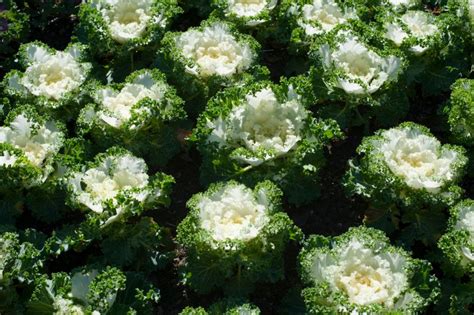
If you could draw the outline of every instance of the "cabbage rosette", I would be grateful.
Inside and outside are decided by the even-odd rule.
[[[40,251],[30,242],[23,241],[19,234],[12,232],[0,233],[0,297],[2,312],[15,313],[22,313],[22,306],[19,305],[18,301],[20,294],[21,287],[32,284],[39,273],[43,266],[43,260]]]
[[[205,104],[208,98],[224,87],[241,84],[245,81],[253,79],[252,75],[267,75],[267,71],[261,67],[257,66],[260,44],[250,36],[238,33],[231,24],[212,18],[203,22],[200,27],[191,28],[184,32],[168,32],[162,42],[162,47],[158,62],[161,68],[165,69],[168,76],[177,88],[180,95],[187,101],[191,101],[195,107]],[[192,109],[195,113],[197,108]]]
[[[194,195],[187,204],[190,211],[185,219],[179,225],[177,229],[177,242],[185,251],[186,261],[181,267],[183,282],[199,293],[205,294],[218,288],[222,288],[229,293],[236,294],[247,294],[253,290],[253,285],[257,282],[274,282],[283,278],[283,256],[285,248],[289,241],[299,239],[301,235],[300,231],[286,214],[281,211],[281,200],[282,192],[272,183],[268,181],[258,183],[253,190],[234,181],[212,184],[206,192]]]
[[[3,126],[0,127],[0,165],[3,175],[0,181],[0,186],[4,189],[12,189],[15,187],[29,188],[42,185],[55,168],[55,158],[65,142],[65,127],[47,116],[41,116],[32,108],[28,106],[22,106],[10,112],[7,117]]]
[[[310,58],[313,63],[309,73],[313,84],[315,95],[321,105],[319,109],[323,117],[334,117],[342,124],[348,126],[365,123],[375,116],[378,122],[383,125],[392,125],[405,116],[409,106],[405,92],[402,75],[407,63],[398,50],[388,49],[381,50],[367,44],[368,37],[375,35],[368,29],[362,32],[369,35],[358,35],[346,26],[342,26],[314,43],[311,47]]]
[[[286,25],[287,31],[290,36],[290,45],[297,49],[302,48],[306,51],[311,43],[317,38],[319,38],[331,32],[339,25],[351,25],[351,22],[359,19],[358,14],[359,4],[355,1],[323,0],[299,0],[295,1],[287,0],[282,0],[281,7],[279,16],[281,24]]]
[[[91,49],[97,56],[120,57],[124,55],[128,55],[132,52],[147,49],[157,49],[160,41],[167,30],[173,18],[181,12],[176,0],[88,0],[83,3],[80,8],[79,17],[80,22],[79,29],[79,37],[91,45]],[[95,44],[100,42],[100,46]]]
[[[384,39],[377,42],[383,46],[394,49],[399,49],[404,53],[408,66],[405,72],[407,81],[411,88],[420,84],[424,95],[437,95],[441,92],[448,90],[452,83],[463,74],[469,73],[471,63],[466,54],[473,42],[466,27],[467,14],[459,6],[449,5],[442,8],[440,12],[424,9],[420,7],[396,13],[388,10],[382,11],[375,17],[378,25],[379,37]]]
[[[301,268],[301,277],[306,286],[302,293],[309,314],[333,313],[373,314],[388,313],[419,313],[439,296],[439,283],[435,276],[430,274],[432,268],[428,261],[412,258],[409,253],[402,249],[391,245],[387,236],[380,230],[359,226],[337,237],[326,237],[317,235],[309,236],[299,256]]]
[[[420,0],[383,0],[381,1],[382,7],[380,8],[387,9],[400,13],[402,13],[410,9],[417,9],[422,8],[422,1]]]
[[[442,250],[444,260],[443,267],[450,273],[458,277],[462,277],[464,275],[470,275],[474,280],[474,201],[469,199],[462,201],[450,209],[450,218],[448,222],[448,228],[445,234],[440,239],[438,243],[439,248]]]
[[[452,137],[455,142],[471,147],[474,146],[474,79],[459,79],[452,85],[452,92],[449,101],[445,107],[443,112],[447,115],[447,120]]]
[[[272,21],[272,19],[275,14],[278,3],[278,0],[213,0],[212,4],[216,9],[215,13],[224,20],[232,22],[242,29],[254,28],[258,26],[259,33],[264,32],[268,23]]]
[[[143,159],[134,156],[128,151],[119,147],[112,147],[105,152],[97,155],[94,160],[69,172],[66,176],[66,183],[68,195],[68,201],[71,207],[81,209],[98,215],[101,219],[102,223],[106,225],[117,220],[125,220],[129,217],[139,215],[145,211],[169,204],[169,195],[174,179],[170,176],[159,172],[152,176],[148,176],[148,168]]]
[[[281,86],[263,81],[244,87],[230,88],[223,91],[210,100],[205,111],[199,116],[198,125],[190,138],[196,142],[203,157],[201,172],[201,180],[207,183],[217,179],[238,178],[249,185],[267,179],[271,179],[288,194],[288,198],[295,203],[304,203],[318,197],[318,174],[325,162],[324,151],[326,145],[342,136],[341,131],[334,120],[316,120],[306,108],[307,103],[304,96],[298,94],[297,82],[285,82]],[[312,187],[313,191],[308,191],[307,187]]]
[[[407,122],[391,129],[378,131],[375,135],[364,138],[357,150],[360,157],[350,162],[350,168],[344,180],[344,184],[351,194],[359,195],[369,200],[372,204],[380,206],[395,205],[412,210],[419,209],[426,206],[432,209],[451,205],[459,199],[463,190],[457,185],[464,173],[467,162],[465,151],[462,147],[446,144],[442,145],[430,132],[426,127],[411,122]]]
[[[89,315],[112,314],[121,313],[125,308],[128,312],[143,314],[152,314],[153,304],[159,300],[159,290],[153,287],[145,277],[139,273],[128,272],[126,273],[115,267],[103,267],[99,265],[91,265],[75,269],[69,274],[63,272],[53,273],[49,276],[43,275],[37,278],[33,292],[27,304],[29,313],[45,313],[59,315]]]
[[[439,20],[433,14],[420,10],[409,10],[400,15],[383,15],[384,26],[383,27],[383,36],[390,44],[405,50],[408,55],[423,56],[428,53],[432,57],[436,56],[438,51],[444,43],[442,41],[442,30],[439,24]]]
[[[91,68],[91,64],[86,61],[85,47],[78,44],[71,44],[63,51],[57,51],[39,42],[32,42],[21,46],[18,55],[19,62],[24,69],[24,71],[13,70],[6,75],[3,81],[5,92],[19,103],[28,103],[35,104],[38,111],[43,112],[55,112],[57,117],[66,118],[70,118],[78,109],[83,97],[81,91],[88,79]]]
[[[78,127],[78,132],[82,135],[90,134],[98,151],[102,151],[114,145],[120,145],[130,150],[136,155],[144,157],[149,163],[162,165],[178,151],[179,147],[175,135],[176,123],[187,117],[183,107],[183,101],[177,96],[174,88],[167,84],[165,76],[156,69],[151,70],[143,69],[135,72],[128,76],[124,83],[103,86],[99,85],[91,89],[91,97],[95,102],[88,105],[81,110],[77,123]],[[159,157],[155,152],[160,152]]]

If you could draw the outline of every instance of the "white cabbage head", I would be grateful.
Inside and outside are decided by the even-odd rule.
[[[395,175],[401,177],[407,185],[415,189],[425,189],[431,193],[437,193],[446,180],[451,180],[454,176],[452,166],[459,154],[454,150],[442,149],[439,141],[434,137],[425,135],[418,128],[394,128],[384,131],[382,134],[383,140],[377,145],[377,149],[383,156],[385,163]]]
[[[152,15],[152,0],[103,0],[99,3],[98,7],[110,31],[112,38],[118,43],[123,44],[133,39],[140,38],[145,31],[149,22],[163,24],[164,20],[161,16],[157,19],[154,19]]]
[[[118,128],[128,121],[129,121],[133,113],[144,114],[145,108],[133,108],[137,103],[146,98],[148,98],[153,101],[158,101],[162,100],[166,91],[166,86],[161,82],[157,82],[150,73],[144,73],[136,78],[133,82],[125,84],[123,88],[119,91],[108,87],[98,90],[95,95],[95,99],[98,104],[100,104],[101,110],[96,115],[104,122],[113,127]]]
[[[38,167],[42,167],[46,159],[58,152],[62,145],[63,141],[63,133],[59,131],[53,122],[48,122],[43,125],[38,124],[27,117],[23,114],[20,114],[7,126],[0,127],[0,143],[7,143],[24,152],[27,159],[34,165]],[[4,152],[0,157],[0,164],[5,165],[12,165],[19,158],[15,156]]]
[[[389,23],[385,26],[386,30],[385,37],[394,42],[399,47],[405,39],[411,35],[418,39],[425,39],[435,35],[439,31],[438,27],[434,23],[434,17],[429,13],[421,11],[407,11],[400,19],[401,23],[408,28],[409,32],[408,33],[403,29],[399,23]],[[409,49],[416,55],[420,55],[426,51],[428,47],[420,45],[415,45]]]
[[[301,8],[302,18],[298,20],[298,24],[304,29],[306,35],[311,36],[320,34],[331,31],[332,29],[338,25],[346,23],[348,19],[358,18],[354,8],[346,8],[344,9],[340,8],[336,1],[332,0],[313,0],[312,4],[306,4]],[[318,26],[312,23],[313,21],[319,22]]]
[[[349,94],[358,94],[373,93],[380,89],[384,83],[394,80],[397,76],[400,69],[401,63],[400,58],[394,56],[382,57],[372,51],[359,41],[357,37],[345,31],[345,40],[337,45],[336,49],[331,49],[329,45],[325,44],[320,49],[323,65],[326,69],[330,69],[334,68],[340,70],[345,75],[337,78],[338,87],[342,89]]]
[[[214,75],[228,77],[246,70],[250,67],[253,61],[254,57],[252,50],[248,44],[243,42],[241,43],[231,34],[227,25],[222,23],[214,23],[213,25],[205,27],[202,31],[196,30],[189,30],[183,33],[176,38],[176,44],[183,56],[190,59],[195,62],[196,66],[192,67],[187,66],[186,71],[191,74],[205,78]]]
[[[241,17],[252,17],[256,16],[266,9],[272,10],[276,5],[278,1],[276,0],[228,0],[228,10],[229,12]]]
[[[216,142],[223,146],[243,146],[252,152],[256,152],[263,149],[268,150],[272,153],[268,158],[281,156],[292,150],[301,139],[307,113],[303,105],[299,102],[298,97],[290,98],[282,104],[277,98],[272,89],[268,88],[264,88],[256,92],[246,95],[241,105],[234,107],[228,116],[224,119],[220,118],[208,124],[213,130],[208,139],[211,142]],[[247,158],[242,156],[238,158],[249,164],[259,164],[265,161],[253,158]]]
[[[246,241],[256,237],[269,220],[267,212],[267,203],[266,198],[256,198],[251,189],[239,184],[240,185],[228,185],[208,196],[203,197],[198,204],[200,223],[202,228],[208,231],[215,241],[234,240],[239,240]]]
[[[413,6],[419,5],[420,1],[421,0],[388,0],[388,3],[392,6],[397,10],[402,10],[400,9],[415,7]]]
[[[393,308],[403,292],[407,289],[409,284],[405,269],[406,264],[406,260],[401,254],[385,252],[377,253],[356,239],[353,239],[343,246],[338,246],[335,253],[319,253],[314,257],[311,276],[316,283],[327,282],[333,291],[338,291],[346,294],[350,302],[359,305],[381,304],[385,307],[389,308]]]
[[[141,189],[146,188],[149,182],[149,177],[146,171],[146,165],[143,159],[135,157],[129,154],[114,156],[109,156],[104,159],[99,166],[85,170],[84,172],[76,172],[68,180],[74,194],[74,199],[79,203],[97,213],[102,213],[104,210],[104,202],[110,202],[118,207],[118,203],[115,198],[120,194],[132,190]],[[142,202],[150,195],[146,190],[132,194],[137,201]]]
[[[32,94],[36,96],[43,96],[52,100],[59,100],[66,94],[76,89],[85,81],[87,74],[86,67],[77,60],[80,55],[79,49],[71,48],[66,51],[59,51],[52,53],[41,46],[31,45],[26,51],[27,57],[30,63],[21,78],[11,78],[9,82],[10,88],[16,89],[25,88]]]

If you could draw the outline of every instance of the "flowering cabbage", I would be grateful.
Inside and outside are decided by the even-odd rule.
[[[174,181],[172,177],[159,172],[153,176],[149,176],[147,166],[143,159],[135,157],[128,151],[119,147],[112,147],[105,152],[97,155],[93,162],[89,162],[78,170],[70,172],[66,177],[69,203],[72,207],[92,211],[105,220],[105,225],[122,218],[140,214],[146,210],[152,209],[160,205],[167,205],[169,201],[169,195],[171,186]]]
[[[439,284],[435,276],[430,276],[431,267],[430,262],[412,258],[405,250],[390,245],[390,241],[382,231],[361,226],[356,228],[351,228],[348,232],[333,238],[314,235],[309,237],[299,256],[302,278],[306,285],[302,293],[309,314],[334,313],[374,314],[379,313],[419,313],[435,299],[439,293]]]
[[[79,30],[81,37],[90,44],[95,53],[99,55],[110,55],[113,57],[119,57],[122,55],[127,55],[134,51],[146,49],[156,49],[160,40],[165,33],[172,19],[181,12],[176,0],[89,0],[82,4],[80,9],[79,16],[80,21]],[[100,42],[100,46],[95,44]]]
[[[420,0],[383,0],[384,6],[392,9],[395,11],[400,12],[408,10],[406,9],[411,9],[418,8],[422,5]]]
[[[178,90],[185,100],[193,102],[195,107],[197,102],[202,104],[206,102],[208,98],[224,87],[234,85],[246,78],[248,74],[257,71],[255,67],[258,60],[258,52],[261,46],[252,37],[238,33],[230,24],[214,19],[205,20],[199,28],[190,28],[186,32],[178,33],[168,32],[163,40],[159,64],[168,71],[169,76],[181,90]]]
[[[244,303],[244,301],[237,300],[233,299],[228,299],[217,302],[213,304],[206,310],[201,307],[196,308],[194,307],[187,307],[180,312],[179,315],[260,315],[261,313],[260,309],[256,306],[252,304],[248,303]]]
[[[174,132],[173,124],[185,117],[182,100],[176,96],[175,90],[166,83],[166,78],[157,70],[148,70],[144,69],[130,74],[124,84],[115,84],[104,86],[96,86],[91,93],[95,103],[88,105],[81,110],[77,123],[80,134],[91,134],[98,150],[104,150],[113,145],[121,145],[138,155],[142,156],[154,164],[163,164],[177,151],[178,146]],[[156,151],[160,152],[158,157]]]
[[[49,278],[44,275],[37,278],[33,293],[27,304],[29,313],[44,313],[62,315],[80,315],[89,314],[93,315],[108,314],[121,314],[125,310],[132,313],[149,315],[153,314],[153,305],[160,299],[159,290],[152,286],[148,280],[141,273],[131,272],[124,272],[114,267],[102,267],[97,264],[74,269],[69,275],[62,272],[52,274]]]
[[[22,313],[18,300],[19,292],[16,290],[22,288],[22,286],[31,284],[43,266],[43,260],[38,249],[34,245],[29,242],[24,242],[17,233],[10,232],[0,233],[0,311],[7,313]]]
[[[65,136],[64,126],[45,116],[41,116],[34,110],[30,107],[20,107],[10,112],[5,122],[5,125],[0,127],[0,168],[3,173],[0,183],[1,188],[13,189],[15,187],[23,187],[27,188],[42,185],[54,170],[54,161],[55,157],[63,145]]]
[[[447,105],[444,109],[452,136],[455,141],[470,147],[474,145],[474,81],[473,79],[459,79],[453,85],[450,99]]]
[[[373,94],[383,88],[389,83],[397,80],[399,73],[402,69],[402,59],[393,55],[384,56],[379,54],[370,47],[369,47],[356,35],[350,31],[340,30],[332,40],[319,46],[317,51],[314,51],[314,55],[325,74],[323,79],[328,86],[330,94],[335,89],[340,89],[349,95],[368,95]]]
[[[445,269],[458,276],[465,275],[463,274],[474,276],[474,201],[469,199],[462,201],[450,209],[451,217],[448,224],[448,231],[440,239],[438,245],[443,252],[445,260],[444,265]]]
[[[398,18],[395,18],[388,21],[384,24],[385,32],[384,37],[386,38],[398,47],[410,42],[417,42],[413,45],[409,44],[408,51],[418,56],[424,54],[427,49],[432,49],[438,45],[440,45],[441,37],[440,31],[441,31],[437,25],[435,17],[429,13],[419,10],[417,11],[411,10],[406,12]]]
[[[287,215],[281,211],[281,198],[282,192],[272,183],[268,181],[258,183],[253,190],[239,183],[231,181],[230,182],[213,184],[206,192],[194,195],[187,203],[190,212],[177,228],[177,242],[182,246],[186,253],[186,262],[182,267],[183,282],[200,293],[206,293],[221,287],[229,292],[238,293],[247,293],[253,289],[253,284],[260,281],[275,282],[283,277],[283,255],[287,242],[300,238],[300,232]]]
[[[354,20],[358,19],[356,4],[350,1],[346,2],[335,0],[299,0],[295,1],[287,0],[283,0],[281,4],[281,12],[280,16],[283,23],[287,23],[287,27],[291,30],[291,44],[298,46],[308,46],[315,38],[326,35],[339,25],[348,25]]]
[[[292,202],[299,203],[310,201],[317,196],[318,174],[324,163],[324,147],[332,140],[341,136],[341,132],[334,121],[323,121],[314,119],[311,114],[305,107],[305,99],[298,94],[292,84],[279,86],[263,81],[243,87],[230,88],[217,95],[208,104],[206,109],[199,118],[198,124],[191,138],[196,141],[203,156],[201,175],[203,182],[209,182],[213,179],[239,178],[245,182],[253,184],[259,181],[270,178],[274,181],[285,191]],[[306,187],[314,187],[314,193],[307,190]]]
[[[345,177],[345,185],[351,193],[363,196],[375,204],[395,204],[399,206],[415,209],[425,206],[432,207],[450,205],[458,199],[462,191],[457,185],[463,174],[467,161],[465,150],[461,147],[446,144],[442,145],[429,131],[426,127],[408,122],[388,130],[380,130],[373,136],[364,138],[357,151],[361,156],[357,161],[350,161],[350,168]]]
[[[21,46],[18,57],[21,64],[25,70],[24,72],[14,70],[7,74],[3,82],[6,93],[21,103],[32,103],[36,105],[38,110],[43,112],[55,109],[61,108],[67,113],[66,117],[69,118],[76,108],[81,99],[81,89],[84,85],[89,75],[92,64],[85,62],[84,47],[77,44],[71,44],[63,51],[57,51],[39,42],[32,42]],[[65,115],[57,115],[62,118]]]
[[[401,76],[405,68],[405,60],[400,55],[400,51],[390,50],[381,50],[367,44],[367,35],[361,36],[346,27],[341,26],[328,35],[317,40],[311,47],[310,57],[313,64],[309,74],[313,84],[315,96],[322,105],[319,110],[322,116],[336,118],[343,126],[351,126],[365,123],[375,116],[381,125],[392,125],[405,116],[409,106],[403,86],[403,80]],[[372,32],[369,30],[364,30],[364,34]]]
[[[278,3],[278,0],[213,0],[212,2],[218,13],[223,19],[232,21],[242,28],[253,27],[259,26],[259,32],[263,31],[261,24],[266,23],[271,21],[275,9]]]

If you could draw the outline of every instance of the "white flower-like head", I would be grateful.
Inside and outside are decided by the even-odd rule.
[[[306,4],[301,8],[302,18],[297,22],[305,31],[306,35],[311,36],[320,34],[331,31],[335,26],[346,23],[348,19],[357,18],[354,8],[347,8],[343,9],[333,0],[313,0],[313,4]],[[317,21],[317,24],[313,23]]]
[[[256,92],[246,95],[244,100],[241,105],[233,108],[231,112],[225,120],[221,118],[210,124],[213,130],[209,137],[209,141],[213,142],[217,142],[221,145],[239,146],[243,145],[250,151],[255,152],[262,150],[268,150],[272,153],[267,158],[283,155],[292,150],[301,138],[301,134],[307,114],[306,110],[299,101],[297,97],[291,98],[285,103],[280,103],[272,89],[268,88],[264,88]],[[264,160],[257,160],[250,158],[241,157],[242,161],[251,164],[260,164]]]
[[[471,245],[471,249],[474,245],[474,206],[467,206],[460,209],[460,211],[458,215],[458,219],[456,223],[454,228],[458,230],[464,230],[468,232],[470,237],[469,240],[469,244]],[[465,259],[464,263],[470,263],[474,264],[474,251],[467,247],[462,246],[461,251]]]
[[[265,198],[260,199],[255,197],[252,190],[241,184],[225,185],[219,190],[212,193],[211,195],[203,196],[197,206],[199,210],[199,215],[201,227],[209,232],[215,241],[234,240],[241,240],[246,241],[256,237],[269,220],[267,212],[267,202]]]
[[[59,151],[62,145],[64,137],[63,133],[57,129],[56,125],[52,122],[48,122],[42,125],[32,120],[23,114],[20,114],[13,119],[9,126],[0,127],[0,143],[7,143],[24,152],[27,159],[34,165],[38,167],[42,167],[45,161]],[[0,164],[5,165],[11,165],[19,158],[6,152],[0,155]]]
[[[278,0],[228,0],[228,4],[227,11],[228,14],[234,14],[238,17],[250,18],[255,17],[262,13],[266,10],[272,10],[276,7]],[[253,26],[260,24],[265,21],[261,20],[250,20],[246,25]]]
[[[355,94],[374,93],[386,82],[390,81],[396,78],[400,68],[401,62],[400,58],[394,56],[382,57],[375,53],[359,41],[359,39],[348,32],[339,33],[345,36],[345,40],[337,45],[335,49],[331,49],[329,45],[326,44],[320,47],[320,52],[323,62],[324,68],[335,68],[343,72],[344,76],[337,79],[338,83],[338,87],[343,89],[346,93]]]
[[[43,96],[49,99],[57,101],[69,92],[71,92],[77,88],[85,81],[88,70],[85,64],[79,62],[80,53],[79,49],[72,47],[65,51],[58,51],[53,53],[38,45],[30,45],[26,50],[26,55],[29,65],[21,78],[14,77],[10,79],[9,84],[12,89],[26,88],[32,95],[39,96]]]
[[[434,35],[440,31],[434,23],[434,17],[429,13],[421,11],[407,11],[400,19],[400,23],[388,23],[385,28],[386,28],[385,37],[394,42],[399,47],[407,37],[412,36],[418,39],[426,39]],[[416,45],[410,48],[410,49],[414,54],[419,55],[426,51],[429,48],[421,45]],[[401,23],[408,29],[408,33],[402,28]]]
[[[123,88],[119,91],[108,87],[97,91],[95,95],[95,99],[102,109],[97,114],[100,119],[109,125],[118,128],[128,121],[131,117],[133,113],[144,114],[145,108],[135,108],[134,106],[143,99],[148,98],[153,101],[158,101],[162,100],[166,91],[166,86],[161,82],[156,81],[150,73],[146,72],[136,77],[131,83],[126,83]]]
[[[425,189],[432,193],[437,193],[446,181],[452,180],[454,176],[452,166],[459,154],[453,150],[443,148],[438,140],[432,136],[428,136],[417,128],[413,127],[405,127],[403,128],[395,128],[387,130],[382,133],[383,140],[378,146],[377,150],[381,153],[386,164],[395,175],[401,177],[407,185],[415,189]]]
[[[56,297],[53,302],[54,313],[52,314],[57,315],[82,315],[86,314],[82,307],[74,304],[72,300],[61,297]]]
[[[380,304],[388,308],[393,308],[397,301],[408,286],[408,279],[405,271],[406,261],[405,257],[397,253],[382,252],[376,252],[357,239],[354,238],[341,246],[336,247],[334,253],[320,253],[314,257],[311,273],[311,277],[316,283],[325,282],[329,283],[332,290],[342,292],[347,295],[350,302],[359,305]]]
[[[192,67],[187,66],[187,72],[200,77],[208,77],[214,75],[226,77],[242,72],[250,67],[254,59],[254,55],[250,46],[244,42],[238,42],[236,38],[231,33],[228,26],[225,24],[216,22],[210,26],[206,26],[202,31],[196,30],[189,30],[183,33],[176,38],[176,44],[178,48],[182,53],[184,57],[188,58],[195,62],[196,66]]]
[[[152,0],[102,0],[98,7],[110,31],[112,38],[119,43],[123,44],[132,39],[139,38],[145,31],[152,17],[151,8],[152,10]],[[153,21],[158,23],[161,21]]]
[[[420,0],[387,0],[389,5],[390,5],[396,10],[400,10],[414,7],[419,5],[420,4]]]
[[[110,202],[118,206],[117,201],[115,197],[128,191],[145,188],[149,182],[149,178],[146,165],[143,159],[135,157],[129,154],[123,154],[121,155],[113,155],[105,157],[97,167],[90,168],[83,172],[77,172],[73,174],[69,180],[69,185],[72,189],[74,193],[74,197],[77,202],[97,213],[103,213],[105,202]],[[133,195],[136,200],[143,201],[148,197],[147,193],[144,194],[139,192]]]

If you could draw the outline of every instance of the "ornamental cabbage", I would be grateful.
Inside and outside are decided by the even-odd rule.
[[[314,235],[309,237],[299,256],[302,278],[306,285],[302,293],[309,314],[334,313],[390,313],[394,312],[407,313],[416,313],[420,312],[439,295],[439,284],[435,276],[430,276],[431,267],[430,262],[412,258],[405,250],[390,245],[390,241],[382,231],[361,226],[356,228],[351,228],[348,232],[333,238]]]
[[[62,315],[70,314],[75,315],[83,315],[87,314],[96,315],[107,312],[113,305],[120,291],[126,290],[126,277],[118,268],[108,267],[101,271],[95,269],[85,270],[80,270],[69,275],[65,273],[53,273],[50,280],[45,276],[39,277],[36,281],[36,285],[28,304],[29,313],[48,312],[49,314]]]
[[[349,31],[339,31],[336,36],[340,41],[321,45],[317,55],[325,72],[336,74],[335,82],[328,82],[328,84],[333,84],[333,88],[343,89],[345,93],[358,95],[371,94],[376,92],[385,85],[391,81],[395,81],[401,69],[402,60],[398,57],[391,55],[385,57],[378,54],[362,42],[359,37]]]
[[[324,163],[324,146],[333,139],[340,137],[341,133],[335,122],[330,120],[326,121],[316,120],[305,107],[305,99],[297,93],[292,84],[279,86],[263,81],[244,87],[229,88],[219,94],[209,102],[207,108],[201,115],[191,139],[196,141],[203,156],[203,164],[200,176],[205,183],[215,178],[223,179],[230,178],[238,178],[252,184],[270,177],[285,191],[292,202],[301,203],[316,198],[318,181],[317,175]],[[314,194],[305,190],[304,196],[301,192],[304,185],[312,185],[315,189]]]
[[[451,96],[447,105],[444,109],[451,134],[454,141],[470,147],[474,145],[474,79],[459,79],[453,84]]]
[[[266,181],[257,184],[253,190],[241,184],[231,181],[231,182],[212,184],[206,192],[194,195],[187,203],[190,212],[177,228],[177,242],[182,246],[186,253],[186,262],[182,267],[183,282],[198,292],[203,294],[222,287],[225,291],[241,294],[246,294],[253,290],[253,285],[258,281],[275,282],[283,277],[283,254],[288,241],[298,239],[301,233],[285,213],[281,212],[281,197],[282,193],[273,183]]]
[[[421,6],[421,1],[419,0],[384,0],[386,6],[390,7],[391,8],[396,11],[404,11],[408,9],[412,9]]]
[[[145,158],[153,164],[163,164],[179,149],[178,144],[174,135],[176,122],[182,120],[186,115],[183,106],[183,102],[176,94],[175,90],[167,84],[165,76],[157,70],[149,70],[145,69],[131,73],[123,84],[113,84],[105,86],[96,86],[91,93],[95,104],[90,104],[81,110],[77,123],[80,135],[91,134],[98,151],[106,149],[114,145],[120,145]],[[156,151],[161,153],[157,158]],[[150,150],[151,146],[157,150]]]
[[[112,147],[104,153],[98,154],[93,161],[88,163],[79,170],[73,171],[66,175],[69,202],[72,207],[91,211],[106,219],[105,224],[108,224],[120,218],[136,215],[146,210],[155,208],[156,206],[168,204],[171,185],[174,181],[172,177],[161,173],[149,177],[147,166],[143,159],[135,157],[127,150],[117,147]]]
[[[179,33],[168,32],[162,42],[162,47],[159,62],[160,66],[168,72],[169,76],[175,85],[180,88],[179,93],[185,100],[200,104],[204,104],[208,98],[225,86],[234,85],[246,78],[248,73],[254,73],[260,46],[252,37],[238,33],[231,24],[215,19],[210,19],[203,22],[200,27],[189,29],[185,32]]]
[[[413,38],[419,43],[408,48],[410,52],[416,55],[421,55],[428,49],[435,44],[440,41],[440,30],[436,24],[434,16],[424,11],[406,11],[399,19],[385,24],[385,29],[386,31],[384,36],[399,47],[408,39]]]
[[[352,3],[347,3],[336,0],[303,0],[293,1],[283,0],[281,6],[284,13],[281,20],[287,23],[291,33],[291,44],[299,46],[308,46],[316,37],[325,35],[340,25],[348,25],[353,20],[357,20],[358,18],[356,6]]]
[[[440,239],[438,245],[444,255],[445,260],[443,266],[449,272],[459,277],[463,276],[464,274],[474,276],[474,201],[469,199],[462,201],[450,209],[451,216],[448,225],[447,231]]]
[[[270,22],[274,11],[278,3],[278,0],[212,0],[213,4],[216,8],[219,15],[223,16],[223,19],[232,21],[242,28],[259,26],[263,23]],[[259,32],[263,31],[263,29],[259,27]]]
[[[44,183],[48,177],[54,170],[54,161],[65,140],[64,127],[47,116],[41,116],[34,110],[30,107],[20,107],[10,112],[5,121],[5,125],[0,127],[0,168],[5,173],[0,180],[0,186],[10,189],[14,187],[22,187],[29,188],[34,186],[38,186]]]
[[[442,145],[429,131],[426,127],[408,122],[391,129],[378,131],[376,135],[364,138],[357,151],[361,156],[357,161],[350,161],[350,168],[345,177],[345,186],[349,189],[350,193],[360,195],[369,199],[375,204],[381,204],[394,203],[400,206],[414,209],[429,205],[431,207],[450,205],[460,197],[461,189],[456,185],[462,177],[467,161],[463,147],[448,145]]]
[[[89,43],[96,54],[101,55],[105,55],[110,54],[114,57],[119,57],[123,55],[128,55],[132,51],[155,48],[165,33],[174,16],[181,12],[176,0],[89,0],[82,4],[80,9],[79,16],[80,21],[79,28],[80,38]],[[94,43],[101,43],[99,46]]]
[[[14,70],[7,74],[3,82],[6,93],[21,103],[32,103],[37,104],[37,109],[42,112],[62,107],[68,113],[72,113],[80,100],[80,91],[87,79],[91,68],[91,64],[85,61],[84,47],[77,44],[71,44],[63,51],[57,51],[39,42],[33,42],[20,46],[19,59],[25,70],[24,72]],[[71,114],[66,117],[70,118]]]
[[[18,301],[20,297],[22,288],[32,283],[40,272],[43,266],[43,258],[40,252],[34,245],[29,242],[23,241],[19,234],[11,232],[0,233],[0,308],[3,313],[16,313],[24,311]]]

